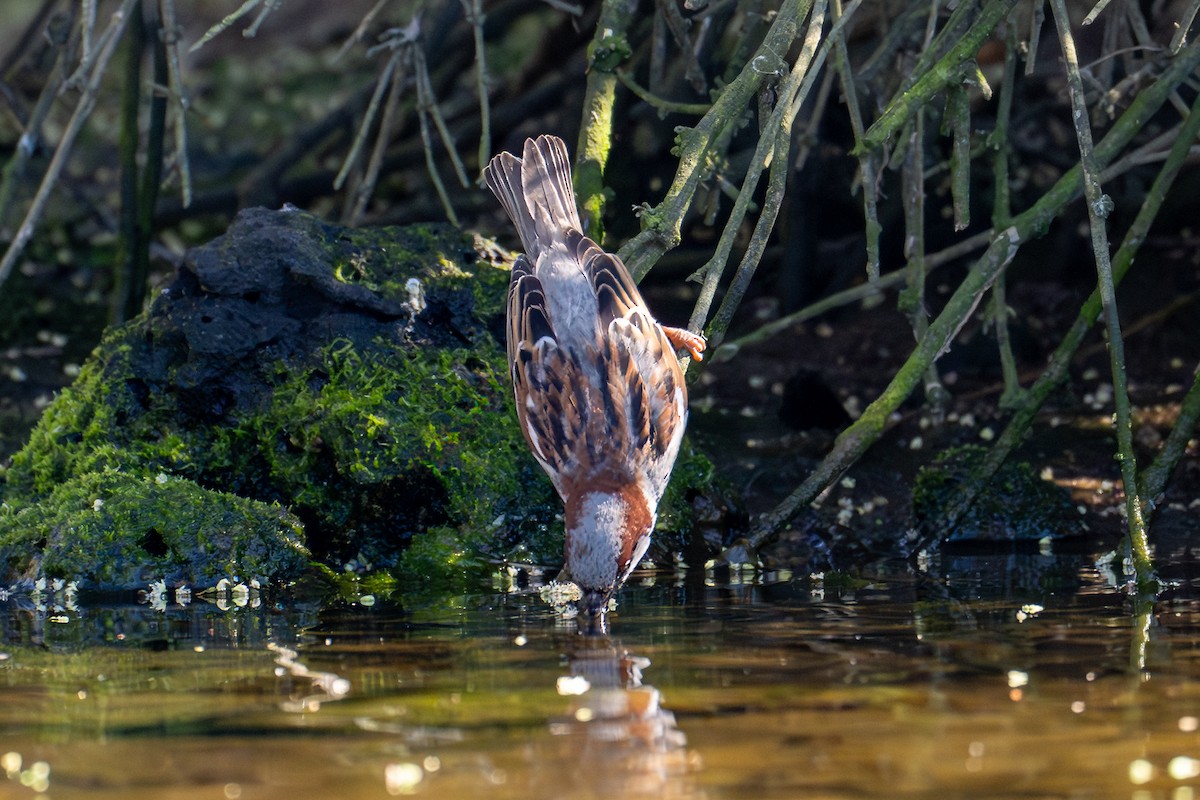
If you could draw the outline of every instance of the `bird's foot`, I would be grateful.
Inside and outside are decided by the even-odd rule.
[[[707,343],[704,337],[685,329],[662,326],[663,331],[673,346],[678,349],[686,349],[694,360],[703,361],[703,356]]]

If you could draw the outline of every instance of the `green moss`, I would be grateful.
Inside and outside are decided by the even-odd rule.
[[[986,455],[986,448],[974,445],[948,449],[930,466],[922,468],[916,478],[913,491],[913,514],[916,522],[930,530],[939,531],[943,541],[994,541],[1037,540],[1048,536],[1056,538],[1077,535],[1081,530],[1079,518],[1066,491],[1039,477],[1031,465],[1025,462],[1006,462],[969,509],[953,530],[946,530],[943,519],[958,498],[962,484],[969,480]]]
[[[281,579],[297,576],[307,562],[300,522],[281,507],[207,490],[185,479],[167,477],[141,478],[110,470],[84,474],[57,487],[44,502],[0,514],[0,564],[31,577],[58,577],[111,587],[142,586],[156,579],[210,586],[223,577],[238,580],[269,576]],[[38,551],[39,557],[30,563],[28,553]]]

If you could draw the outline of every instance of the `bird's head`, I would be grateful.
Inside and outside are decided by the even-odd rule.
[[[565,561],[570,578],[582,589],[582,597],[578,604],[580,613],[594,618],[604,612],[610,599],[644,555],[655,523],[655,512],[643,493],[635,484],[607,489],[586,490],[570,498],[566,505],[566,532]]]

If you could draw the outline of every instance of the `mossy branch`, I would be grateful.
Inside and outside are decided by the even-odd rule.
[[[745,544],[754,551],[774,537],[804,507],[854,463],[874,443],[886,428],[889,417],[919,384],[924,371],[944,351],[980,301],[984,293],[1009,262],[1021,243],[1041,235],[1065,206],[1079,195],[1082,183],[1082,169],[1078,165],[1065,173],[1032,207],[1015,217],[1007,229],[992,233],[991,244],[969,272],[885,390],[864,410],[863,415],[838,436],[832,449],[813,473],[773,510],[757,520]],[[1142,90],[1093,151],[1099,168],[1108,165],[1142,128],[1147,118],[1159,109],[1171,93],[1200,63],[1200,46],[1193,44],[1181,52],[1155,82]],[[730,560],[741,560],[742,553],[729,554]]]
[[[619,253],[635,279],[640,280],[666,251],[679,245],[683,219],[692,202],[699,183],[709,172],[708,156],[714,146],[742,116],[763,83],[775,71],[762,68],[762,64],[777,64],[780,53],[787,52],[795,39],[801,22],[811,5],[811,0],[785,0],[752,59],[722,92],[702,119],[692,128],[677,127],[679,166],[675,177],[662,202],[642,215],[643,230],[620,248]]]
[[[958,505],[946,515],[947,524],[951,526],[972,503],[980,488],[989,482],[1009,455],[1023,440],[1035,416],[1053,391],[1065,378],[1073,356],[1100,315],[1103,306],[1098,287],[1082,305],[1075,321],[1049,359],[1047,366],[1023,396],[1008,424],[990,449],[979,469],[963,486]],[[1130,268],[1139,249],[1158,214],[1169,190],[1189,154],[1191,144],[1200,133],[1200,96],[1198,96],[1186,121],[1178,132],[1171,149],[1113,259],[1113,281],[1118,285]],[[1165,482],[1166,459],[1156,471],[1153,466],[1143,477],[1142,493],[1145,498],[1156,498]],[[1196,58],[1189,69],[1195,67],[1200,58]],[[1200,54],[1197,48],[1193,48],[1193,56]],[[1165,448],[1159,459],[1164,459]]]
[[[1016,5],[1018,0],[990,0],[984,6],[975,22],[949,52],[919,78],[913,86],[894,99],[863,136],[861,144],[855,148],[855,154],[859,155],[883,146],[897,136],[912,117],[928,104],[935,95],[961,79],[961,65],[974,58],[984,41]]]
[[[819,0],[814,5],[802,47],[791,70],[778,88],[779,98],[768,119],[713,256],[695,275],[703,282],[688,326],[693,330],[702,330],[737,235],[748,211],[763,171],[771,167],[766,200],[730,291],[727,295],[709,333],[711,344],[718,345],[746,289],[760,259],[782,203],[789,163],[792,125],[803,101],[807,97],[833,40],[827,38],[824,46],[819,48],[826,7],[824,0]]]
[[[604,174],[612,144],[617,86],[619,82],[616,69],[633,53],[627,38],[627,32],[636,11],[636,0],[604,0],[597,23],[595,37],[588,48],[588,74],[574,174],[574,182],[585,232],[596,241],[603,241],[603,215],[607,194],[604,184]]]
[[[818,48],[825,12],[825,4],[823,0],[814,6],[804,44],[791,73],[780,90],[780,99],[767,125],[763,141],[767,141],[774,131],[773,151],[764,165],[769,161],[769,176],[765,199],[751,238],[723,299],[707,330],[710,347],[719,347],[762,257],[783,201],[788,176],[791,170],[792,126],[822,67],[830,49],[835,45],[845,25],[859,5],[859,0],[855,0],[835,22],[829,34]],[[742,217],[731,214],[722,242],[740,227]],[[691,324],[699,326],[703,321],[695,312]],[[753,193],[743,188],[738,200]],[[696,311],[707,311],[698,300]],[[709,283],[711,272],[705,275],[705,289]]]

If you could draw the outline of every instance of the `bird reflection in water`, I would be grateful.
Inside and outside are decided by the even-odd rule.
[[[695,776],[700,767],[698,755],[687,750],[685,734],[676,726],[674,715],[662,706],[659,690],[642,682],[642,671],[650,665],[650,660],[631,654],[618,642],[599,636],[572,637],[567,654],[570,672],[557,680],[558,693],[571,699],[566,715],[551,721],[550,730],[557,740],[569,743],[578,767],[572,774],[574,786],[564,796],[687,798],[704,798],[704,794],[696,785]]]

